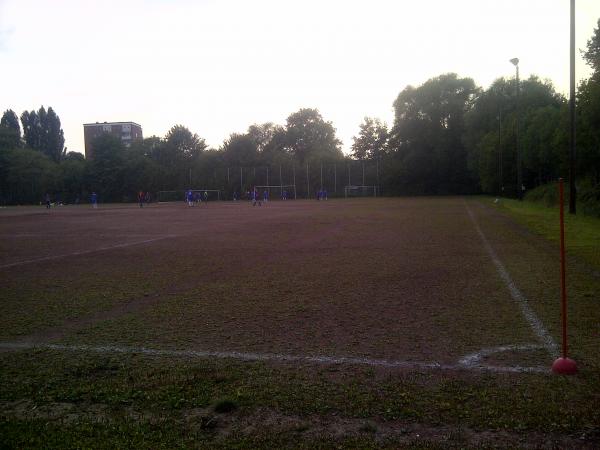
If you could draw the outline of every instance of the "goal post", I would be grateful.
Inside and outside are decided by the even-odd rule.
[[[348,185],[344,187],[344,194],[345,198],[364,197],[378,197],[378,187],[376,186],[352,185]]]
[[[296,198],[296,189],[295,185],[258,185],[254,187],[262,198],[264,192],[267,191],[269,200],[273,199],[288,200]]]

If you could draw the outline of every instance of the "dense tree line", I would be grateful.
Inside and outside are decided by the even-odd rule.
[[[0,203],[38,203],[47,192],[67,203],[86,197],[95,190],[104,201],[132,200],[138,190],[153,192],[197,188],[225,189],[227,195],[247,188],[254,183],[289,183],[294,179],[303,196],[308,195],[326,178],[330,185],[335,178],[335,190],[346,184],[361,184],[367,175],[370,184],[377,184],[383,194],[456,194],[481,192],[517,196],[517,135],[522,155],[523,185],[529,190],[567,175],[568,123],[568,100],[558,94],[551,83],[534,76],[520,82],[518,103],[516,79],[498,78],[488,89],[479,88],[472,79],[454,74],[441,74],[416,87],[408,86],[393,100],[394,122],[390,127],[376,118],[366,117],[353,140],[352,153],[345,157],[333,124],[323,118],[317,109],[302,109],[291,114],[283,125],[268,123],[251,125],[245,133],[230,135],[218,149],[208,148],[204,140],[182,125],[175,125],[164,138],[155,136],[134,142],[128,148],[111,135],[100,136],[94,142],[94,159],[86,161],[80,153],[66,151],[59,117],[52,108],[23,112],[19,118],[11,109],[4,112],[0,122]],[[582,191],[600,201],[600,20],[599,27],[589,41],[584,56],[594,73],[577,88],[577,175]]]

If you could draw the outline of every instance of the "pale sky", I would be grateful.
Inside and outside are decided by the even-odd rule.
[[[68,150],[83,152],[83,124],[91,122],[134,121],[141,125],[145,136],[163,136],[175,124],[185,125],[216,149],[231,132],[245,132],[251,123],[275,122],[283,125],[287,116],[301,108],[317,108],[326,120],[332,121],[347,153],[365,115],[379,118],[391,125],[393,121],[392,102],[407,85],[418,86],[431,77],[452,71],[472,78],[485,89],[497,78],[515,76],[510,58],[519,57],[522,79],[534,74],[552,81],[560,93],[569,93],[569,0],[364,0],[360,1],[294,0],[116,0],[0,0],[0,110],[13,109],[19,116],[23,111],[52,106],[60,117]],[[600,17],[600,0],[577,0],[576,48],[584,49]],[[590,71],[577,51],[577,80],[589,77]]]

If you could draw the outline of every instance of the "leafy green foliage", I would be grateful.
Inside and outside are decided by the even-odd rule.
[[[472,78],[460,78],[455,74],[446,74],[429,80],[418,88],[408,87],[402,91],[394,102],[395,122],[391,132],[390,147],[403,166],[401,187],[403,192],[425,194],[470,192],[474,189],[474,181],[467,169],[467,153],[462,141],[465,131],[465,113],[471,105],[478,91]]]
[[[21,116],[21,120],[23,127],[24,139],[27,147],[45,154],[56,162],[59,162],[65,152],[64,145],[64,135],[59,117],[50,106],[47,112],[43,106],[37,112],[34,110],[30,112],[25,111]]]
[[[359,160],[379,158],[387,153],[387,148],[389,132],[386,125],[382,123],[379,119],[374,119],[369,117],[365,117],[363,122],[360,126],[359,136],[353,138],[354,142],[352,146],[353,157]]]

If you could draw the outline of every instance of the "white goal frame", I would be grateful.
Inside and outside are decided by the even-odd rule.
[[[378,197],[377,190],[378,192],[378,187],[374,185],[346,185],[344,188],[344,197],[347,198],[349,197],[348,193],[354,191],[358,191],[362,194],[356,196],[350,195],[350,197],[371,197],[369,196]]]

